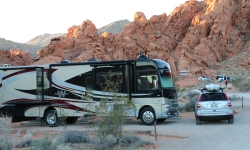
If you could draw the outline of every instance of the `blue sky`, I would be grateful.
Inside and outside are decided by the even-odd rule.
[[[1,9],[0,10],[0,16],[1,20],[0,27],[0,38],[6,38],[4,39],[20,43],[24,43],[39,35],[43,35],[45,33],[53,34],[58,33],[67,33],[67,29],[73,25],[80,25],[84,20],[89,19],[95,24],[98,29],[110,23],[118,20],[127,19],[132,22],[134,18],[134,13],[139,11],[144,12],[148,20],[152,15],[159,15],[165,12],[168,16],[178,5],[185,3],[186,0],[122,0],[74,0],[0,0]]]

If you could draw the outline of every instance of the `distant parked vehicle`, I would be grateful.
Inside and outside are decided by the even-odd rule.
[[[224,81],[225,80],[230,80],[230,77],[228,76],[217,76],[216,74],[216,80],[220,82]]]
[[[7,67],[11,67],[11,65],[9,64],[1,64],[1,66],[2,68]]]
[[[211,80],[210,77],[199,77],[198,80],[201,81],[210,81]]]

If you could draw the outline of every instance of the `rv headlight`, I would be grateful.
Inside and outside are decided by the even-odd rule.
[[[170,108],[170,106],[171,105],[167,104],[162,105],[166,108]]]

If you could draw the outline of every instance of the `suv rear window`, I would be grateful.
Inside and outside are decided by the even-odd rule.
[[[224,94],[225,93],[204,93],[206,94],[202,94],[202,98],[201,101],[216,101],[227,100]]]

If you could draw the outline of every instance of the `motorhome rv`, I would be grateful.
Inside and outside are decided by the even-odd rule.
[[[101,84],[103,80],[103,75],[107,74],[110,70],[112,74],[121,76],[121,88],[120,93],[127,96],[128,100],[129,98],[135,106],[128,116],[133,116],[140,120],[143,125],[151,125],[156,121],[163,121],[167,119],[178,115],[178,104],[177,95],[170,66],[167,62],[157,59],[148,59],[145,55],[141,55],[135,60],[98,61],[91,61],[79,63],[66,63],[32,66],[14,66],[6,68],[0,68],[0,111],[2,115],[7,115],[12,117],[12,122],[16,122],[32,120],[39,118],[47,123],[48,126],[56,126],[62,116],[62,112],[67,118],[67,123],[74,123],[78,117],[84,117],[95,113],[87,109],[86,105],[100,101],[101,98],[105,97],[105,92],[102,91]],[[91,101],[86,100],[87,89],[91,89]]]

